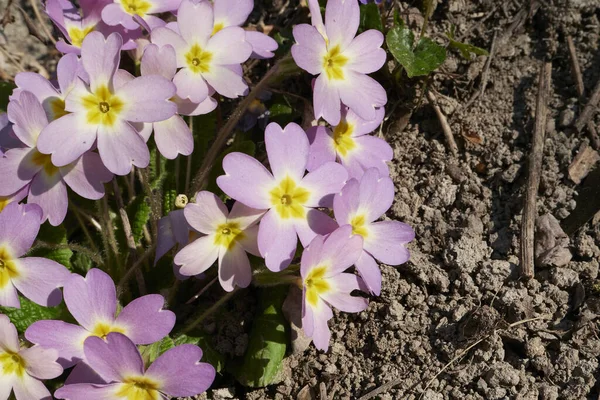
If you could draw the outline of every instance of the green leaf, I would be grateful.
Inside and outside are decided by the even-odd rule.
[[[71,259],[71,263],[74,271],[80,273],[84,275],[94,266],[93,261],[88,255],[83,252],[76,252]]]
[[[369,3],[360,6],[360,23],[359,28],[361,32],[370,29],[375,29],[381,32],[383,32],[384,29],[379,8],[375,3]]]
[[[394,57],[405,69],[409,78],[416,76],[421,76],[428,75],[442,65],[446,57],[446,52],[445,48],[437,44],[430,39],[425,37],[420,39],[413,51],[414,37],[413,33],[407,26],[397,26],[388,32],[386,39],[387,46]]]
[[[225,362],[225,357],[220,353],[216,351],[210,343],[210,336],[204,333],[195,333],[191,335],[181,335],[174,340],[175,347],[182,344],[193,344],[199,346],[203,352],[203,356],[201,361],[209,363],[219,372],[223,369]]]
[[[177,194],[176,190],[172,189],[167,189],[164,191],[163,198],[163,214],[166,215],[175,209],[175,201],[178,194]]]
[[[251,387],[263,387],[275,382],[280,372],[287,345],[287,337],[285,329],[285,320],[281,308],[289,287],[279,286],[261,290],[259,294],[259,304],[250,335],[248,347],[241,366],[235,373],[237,379],[241,384]]]
[[[127,211],[131,221],[131,227],[135,242],[137,243],[141,240],[143,233],[143,228],[148,222],[150,218],[151,214],[151,208],[146,196],[137,196],[127,207]]]
[[[37,239],[45,244],[39,247],[35,247],[32,251],[27,254],[30,256],[48,258],[61,264],[71,270],[72,270],[71,259],[73,255],[73,251],[68,248],[67,232],[63,225],[55,227],[47,223],[46,223],[41,226]]]
[[[477,47],[473,45],[457,41],[454,37],[454,31],[455,27],[453,25],[450,31],[446,34],[449,40],[449,47],[457,49],[460,52],[461,56],[467,60],[472,60],[472,54],[479,55],[483,55],[487,56],[490,54],[487,50]]]
[[[142,347],[140,352],[144,361],[145,365],[148,365],[155,361],[158,357],[171,348],[175,347],[174,341],[168,335],[161,340],[150,345]]]
[[[9,101],[9,97],[12,93],[15,87],[14,83],[8,82],[0,82],[0,112],[6,112],[8,103]]]
[[[34,303],[20,295],[20,300],[21,308],[19,309],[7,307],[0,307],[0,313],[7,315],[16,328],[19,333],[23,333],[30,325],[39,320],[60,319],[67,316],[68,313],[63,303],[55,307],[44,307]]]

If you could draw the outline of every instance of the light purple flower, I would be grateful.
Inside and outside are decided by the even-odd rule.
[[[398,265],[407,261],[411,257],[405,245],[415,238],[414,230],[407,224],[397,221],[384,221],[374,222],[379,218],[391,207],[394,199],[394,185],[391,179],[386,176],[381,177],[377,170],[373,168],[366,171],[361,180],[351,179],[334,199],[334,212],[336,219],[340,225],[348,224],[352,226],[353,233],[362,236],[364,244],[364,250],[355,265],[370,291],[376,295],[380,295],[381,285],[381,273],[375,259],[385,264],[392,265]]]
[[[243,78],[240,64],[246,61],[252,53],[252,47],[247,43],[244,30],[240,27],[232,26],[220,30],[213,35],[213,9],[211,3],[207,1],[195,2],[191,0],[183,0],[177,14],[177,23],[173,26],[173,30],[168,27],[160,27],[153,30],[151,34],[152,43],[162,46],[170,45],[175,49],[177,60],[177,68],[181,68],[174,77],[174,82],[177,87],[177,94],[183,99],[189,99],[194,103],[202,103],[210,94],[210,87],[225,97],[235,98],[246,93],[248,88]]]
[[[210,364],[199,362],[202,356],[202,351],[199,347],[189,344],[180,345],[167,351],[160,356],[146,369],[142,358],[134,343],[125,336],[119,333],[109,333],[105,340],[95,337],[86,338],[84,346],[85,354],[90,366],[107,384],[94,384],[86,383],[67,385],[57,390],[54,394],[56,398],[72,400],[92,400],[127,399],[131,400],[162,399],[176,397],[194,396],[207,390],[211,385],[216,375],[216,371]]]
[[[222,287],[227,291],[232,291],[236,285],[243,288],[250,284],[252,277],[251,265],[245,252],[258,256],[260,255],[257,244],[258,227],[256,224],[265,212],[250,208],[239,202],[235,202],[230,213],[222,201],[212,193],[205,191],[197,193],[195,203],[188,203],[184,210],[185,218],[192,228],[205,235],[195,240],[179,251],[175,257],[174,263],[181,266],[179,273],[186,276],[197,275],[204,272],[218,260],[218,276]]]
[[[62,297],[61,292],[58,288],[63,286],[70,273],[64,266],[52,260],[36,257],[23,257],[32,246],[40,228],[42,212],[38,205],[23,205],[13,202],[6,206],[0,214],[0,306],[20,308],[20,303],[17,291],[30,300],[43,306],[55,306],[61,303]]]
[[[224,28],[234,26],[242,26],[248,18],[254,7],[254,0],[215,0],[213,8],[214,12],[214,22],[213,35]],[[262,32],[254,31],[246,31],[246,40],[252,47],[252,53],[251,58],[266,59],[274,56],[273,52],[278,48],[277,42],[272,38]]]
[[[365,170],[372,167],[377,168],[382,176],[389,175],[389,169],[386,163],[393,158],[393,150],[385,140],[369,135],[382,122],[384,115],[384,108],[377,109],[377,117],[371,121],[365,121],[350,110],[344,107],[340,123],[331,129],[321,126],[312,127],[307,132],[311,144],[309,160],[307,168],[310,172],[327,162],[339,160],[347,169],[350,177],[360,179]]]
[[[81,9],[76,8],[70,0],[46,0],[46,12],[64,36],[66,40],[60,38],[56,44],[56,48],[61,52],[68,53],[80,54],[82,42],[89,33],[93,31],[98,31],[107,34],[114,32],[118,32],[124,39],[123,50],[129,50],[135,48],[135,44],[133,40],[141,35],[141,29],[129,30],[119,27],[110,27],[101,21],[101,13],[103,8],[108,4],[112,3],[112,0],[80,0]]]
[[[181,248],[189,243],[191,227],[186,220],[183,209],[181,209],[172,211],[167,215],[158,221],[157,243],[155,257],[155,263],[177,245]]]
[[[160,153],[167,159],[174,159],[179,154],[187,156],[192,153],[194,146],[194,139],[188,125],[180,115],[186,115],[190,116],[206,114],[216,109],[217,103],[210,95],[201,103],[197,104],[187,99],[182,99],[176,95],[172,100],[177,106],[177,113],[167,120],[152,123],[154,139]],[[158,75],[172,81],[177,71],[177,63],[175,51],[172,46],[167,45],[160,48],[154,44],[148,44],[145,49],[141,63],[141,76]]]
[[[333,317],[331,306],[345,312],[359,312],[365,310],[368,305],[367,299],[349,295],[354,290],[363,287],[361,278],[353,274],[343,272],[356,262],[362,251],[362,239],[357,235],[352,235],[352,228],[347,225],[339,228],[326,237],[322,236],[316,236],[302,254],[301,269],[303,296],[302,325],[307,336],[312,338],[316,347],[321,350],[327,350],[331,334],[327,322]]]
[[[120,25],[129,30],[134,30],[139,28],[139,23],[142,23],[146,29],[151,30],[158,26],[163,26],[164,22],[158,17],[152,14],[157,14],[177,10],[182,0],[116,0],[108,2],[110,3],[102,9],[102,19],[107,25],[112,26]]]
[[[82,63],[90,79],[89,85],[79,78],[66,98],[64,109],[70,113],[50,123],[39,136],[38,149],[45,154],[52,154],[53,165],[60,166],[70,164],[91,148],[97,142],[98,151],[104,165],[112,172],[118,175],[124,175],[130,172],[133,165],[144,169],[149,163],[149,150],[143,139],[131,123],[162,121],[169,118],[176,112],[176,105],[168,100],[175,94],[175,86],[161,75],[146,76],[128,80],[119,78],[129,73],[120,74],[117,70],[119,64],[122,41],[120,34],[112,34],[106,38],[99,32],[91,32],[84,40],[81,53]]]
[[[298,236],[304,247],[317,235],[330,233],[338,226],[328,215],[315,208],[332,206],[333,194],[338,193],[347,178],[347,171],[339,164],[331,162],[304,176],[308,161],[309,143],[305,132],[295,123],[288,124],[283,130],[277,123],[272,123],[267,126],[265,133],[266,149],[272,174],[259,161],[245,154],[239,153],[228,154],[223,161],[223,167],[226,174],[217,178],[217,184],[228,196],[252,208],[268,210],[259,225],[258,242],[260,253],[265,259],[266,266],[273,271],[281,271],[290,264],[295,254]]]
[[[62,374],[63,368],[56,362],[57,356],[56,350],[42,348],[38,346],[27,348],[20,346],[18,334],[16,329],[7,316],[0,314],[0,400],[7,400],[13,390],[16,400],[46,400],[51,398],[51,394],[41,381],[58,377]]]
[[[8,114],[4,113],[0,113],[0,156],[4,155],[4,152],[12,148],[21,146],[21,142],[15,135],[8,117]]]
[[[1,196],[0,197],[0,212],[2,212],[8,204],[10,204],[14,202],[18,203],[22,201],[22,200],[26,198],[29,191],[29,186],[25,186],[20,190],[15,193],[9,195]]]
[[[67,213],[68,203],[67,186],[81,196],[88,199],[97,200],[104,196],[104,182],[109,182],[113,176],[103,165],[97,153],[87,152],[71,163],[60,167],[55,166],[49,155],[43,154],[37,148],[39,134],[49,123],[44,109],[38,100],[31,92],[21,91],[18,100],[12,100],[8,106],[8,113],[10,120],[14,123],[13,129],[18,138],[23,142],[24,146],[8,150],[0,159],[0,168],[3,172],[0,176],[0,195],[7,196],[14,194],[28,187],[28,203],[38,204],[43,211],[42,222],[48,219],[51,224],[56,226],[62,223]]]
[[[322,117],[332,125],[338,125],[341,117],[341,104],[343,103],[364,120],[370,121],[376,118],[376,109],[385,105],[387,101],[386,92],[380,84],[366,74],[379,70],[385,62],[387,53],[381,48],[384,38],[381,32],[374,30],[368,30],[355,38],[359,25],[360,13],[358,2],[354,0],[329,0],[326,5],[325,24],[323,24],[317,0],[309,0],[313,26],[306,24],[295,25],[293,32],[296,43],[292,47],[292,56],[299,67],[314,75],[318,75],[315,83],[313,99],[316,119]]]
[[[73,373],[82,367],[80,361],[85,361],[84,342],[87,337],[94,336],[104,339],[111,332],[118,332],[124,334],[137,344],[151,344],[168,335],[175,323],[175,313],[163,309],[164,299],[161,295],[151,294],[137,298],[130,303],[117,315],[117,303],[115,286],[109,275],[98,269],[91,269],[85,277],[72,273],[64,285],[64,295],[65,303],[72,316],[81,326],[58,320],[44,320],[33,323],[25,332],[26,339],[43,347],[57,349],[59,358],[58,362],[65,368],[78,364]]]

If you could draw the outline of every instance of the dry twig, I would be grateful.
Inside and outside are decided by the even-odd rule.
[[[38,0],[30,0],[30,4],[38,21],[39,21],[39,24],[47,37],[54,44],[56,44],[56,41],[49,30],[39,10],[38,4]]]
[[[497,31],[495,31],[493,37],[489,53],[481,77],[480,86],[478,91],[474,92],[472,96],[464,106],[463,109],[468,109],[473,103],[476,100],[484,95],[487,85],[489,77],[489,70],[494,56],[496,52],[496,47]]]
[[[520,256],[521,274],[529,279],[534,276],[534,241],[535,221],[537,214],[537,208],[536,204],[541,174],[542,165],[547,114],[547,102],[550,89],[552,66],[551,62],[544,62],[540,68],[538,89],[536,105],[535,127],[532,142],[532,146],[528,162],[528,176],[526,193],[521,226]]]
[[[450,149],[455,157],[458,156],[458,148],[456,143],[451,129],[445,116],[437,103],[435,96],[431,90],[427,90],[426,96],[427,96],[429,102],[434,109],[443,131],[447,142]]]
[[[600,78],[595,86],[593,91],[590,97],[581,114],[575,123],[574,128],[579,132],[591,121],[594,115],[597,110],[599,101],[600,103]]]

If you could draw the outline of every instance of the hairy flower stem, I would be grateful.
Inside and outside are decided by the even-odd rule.
[[[297,68],[293,62],[291,55],[288,53],[275,64],[252,90],[238,105],[232,112],[230,117],[225,124],[219,131],[194,178],[191,187],[192,193],[196,193],[204,187],[208,176],[213,167],[215,161],[223,149],[237,124],[244,114],[247,109],[257,97],[262,92],[279,79],[289,74]]]
[[[98,248],[95,243],[95,242],[90,233],[79,211],[76,207],[73,207],[73,203],[69,201],[69,207],[73,212],[82,230],[88,241],[89,245],[94,253],[98,253],[99,252]],[[103,264],[101,261],[99,264]]]
[[[113,262],[108,263],[110,269],[114,274],[113,264],[120,270],[121,261],[119,257],[119,252],[113,225],[110,216],[107,196],[104,196],[100,204],[100,220],[102,228],[102,235],[105,248],[112,256]]]
[[[183,327],[183,329],[178,333],[177,337],[181,337],[182,335],[186,335],[207,318],[215,312],[228,301],[238,292],[239,288],[237,287],[232,291],[227,293],[207,310],[195,319],[191,321]]]
[[[142,255],[134,264],[131,268],[129,268],[120,280],[117,286],[117,296],[119,297],[125,292],[125,288],[128,282],[131,278],[133,274],[138,272],[140,268],[154,252],[157,246],[153,245],[147,249]]]
[[[151,224],[150,224],[153,241],[156,242],[157,236],[157,222],[160,217],[162,217],[162,206],[156,197],[150,185],[148,177],[148,169],[137,169],[138,177],[142,185],[144,191],[150,202],[151,212]]]

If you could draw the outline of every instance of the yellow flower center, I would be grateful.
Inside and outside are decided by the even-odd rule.
[[[327,270],[327,266],[319,266],[311,270],[308,275],[304,280],[304,285],[306,289],[306,299],[312,306],[316,306],[318,302],[318,296],[329,291],[331,287],[328,281],[324,277]]]
[[[59,172],[59,168],[54,165],[51,160],[51,155],[41,153],[34,149],[31,159],[32,163],[43,168],[47,175],[52,176]]]
[[[0,212],[2,212],[6,206],[12,202],[11,197],[8,197],[0,196]]]
[[[215,237],[214,242],[215,245],[224,247],[229,250],[233,248],[236,242],[242,240],[245,236],[244,232],[240,228],[239,223],[235,222],[228,222],[228,223],[220,225],[217,228]]]
[[[119,389],[115,394],[119,399],[136,400],[158,400],[162,398],[159,391],[160,385],[159,383],[143,376],[137,376],[135,377],[130,377],[126,379],[119,385]]]
[[[105,340],[108,334],[112,332],[120,333],[125,334],[125,330],[119,327],[110,325],[110,324],[102,322],[100,322],[95,325],[93,330],[91,332],[91,336],[101,337],[104,341]]]
[[[94,26],[89,26],[82,29],[75,27],[69,27],[67,31],[71,41],[72,46],[81,47],[82,43],[85,38],[90,32],[94,31]]]
[[[0,353],[0,365],[2,368],[2,375],[15,375],[21,377],[25,374],[26,368],[26,362],[19,354],[11,352],[5,351]]]
[[[150,2],[143,0],[121,0],[121,4],[124,10],[128,13],[132,15],[144,16],[150,9],[152,5]]]
[[[124,102],[119,98],[110,92],[107,86],[103,85],[97,88],[96,92],[88,95],[83,98],[83,104],[87,111],[87,122],[91,124],[104,125],[111,126],[115,124],[118,116],[124,107]]]
[[[337,45],[332,48],[328,50],[327,54],[323,57],[323,67],[325,72],[327,76],[330,80],[344,80],[344,74],[343,67],[347,64],[348,60],[347,56],[342,55],[339,45]]]
[[[366,238],[368,235],[368,231],[366,225],[366,219],[364,214],[360,214],[355,216],[351,219],[350,223],[352,227],[352,233],[358,235],[363,236],[361,237]]]
[[[190,49],[185,55],[186,62],[188,67],[192,72],[197,73],[208,73],[210,70],[211,65],[210,65],[213,55],[211,52],[203,50],[198,44],[194,44]]]
[[[308,200],[310,195],[310,192],[299,186],[288,176],[281,181],[278,186],[270,191],[270,199],[273,207],[282,219],[295,218],[304,218],[306,213],[304,205]]]
[[[342,120],[333,130],[334,142],[334,147],[336,151],[341,157],[345,157],[349,152],[356,148],[356,144],[355,140],[351,136],[355,127],[351,124],[349,124],[346,120]]]
[[[214,35],[220,31],[224,28],[224,23],[222,22],[217,22],[219,23],[215,23],[214,26],[213,31],[211,35],[212,36]]]
[[[19,276],[16,264],[14,261],[14,259],[6,246],[0,246],[0,290],[6,286],[11,283],[11,280]]]

